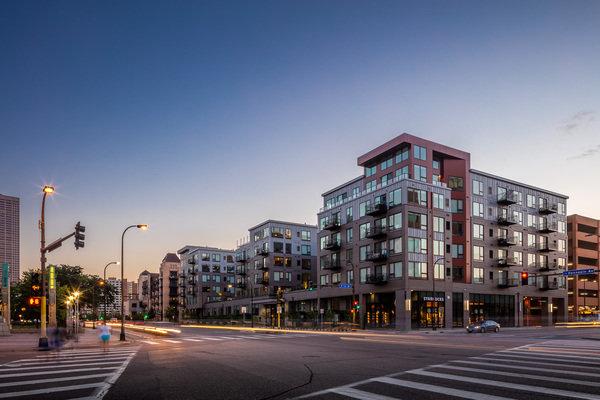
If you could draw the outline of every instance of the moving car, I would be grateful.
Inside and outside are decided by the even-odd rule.
[[[499,332],[500,328],[500,324],[494,321],[490,320],[486,320],[484,321],[468,325],[466,329],[468,333],[474,333],[479,332],[483,333],[488,332]]]

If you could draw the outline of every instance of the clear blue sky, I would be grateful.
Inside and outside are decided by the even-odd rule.
[[[49,239],[68,232],[78,219],[88,227],[86,248],[76,252],[70,244],[51,254],[50,261],[81,264],[94,273],[119,255],[120,230],[129,223],[147,222],[152,226],[149,232],[129,232],[125,275],[135,277],[143,268],[156,269],[165,253],[187,244],[233,247],[247,228],[268,217],[314,223],[322,192],[360,173],[355,157],[404,131],[472,152],[472,167],[571,195],[569,211],[600,217],[598,175],[600,164],[600,5],[599,1],[437,2],[362,1],[129,2],[7,2],[0,4],[0,149],[4,167],[0,175],[0,192],[22,198],[22,269],[37,265],[39,185],[54,182],[59,192],[48,205]]]

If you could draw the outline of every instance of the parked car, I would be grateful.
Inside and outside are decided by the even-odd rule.
[[[468,333],[474,333],[481,332],[479,333],[492,332],[500,332],[500,324],[494,321],[490,320],[486,320],[481,322],[468,325],[466,329]]]

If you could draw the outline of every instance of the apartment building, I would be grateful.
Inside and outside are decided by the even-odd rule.
[[[20,277],[20,202],[19,198],[0,194],[0,266],[4,263],[8,263],[10,268],[10,282],[15,283],[19,281]],[[2,271],[0,267],[0,282],[2,282]]]
[[[210,315],[210,311],[206,312],[206,305],[213,303],[219,303],[225,300],[232,299],[235,295],[234,279],[235,271],[234,251],[212,247],[187,245],[177,251],[180,258],[180,283],[181,305],[185,310],[185,317],[194,318],[200,318],[205,315]]]
[[[573,321],[593,319],[597,321],[600,317],[600,280],[598,275],[600,254],[599,236],[600,228],[600,220],[575,214],[567,216],[568,248],[569,252],[568,265],[568,270],[595,270],[593,272],[568,276],[568,293],[569,319]]]
[[[318,293],[304,291],[286,294],[287,308],[291,313],[301,313],[309,307],[338,321],[355,321],[370,327],[395,327],[402,330],[429,327],[459,327],[483,318],[495,319],[505,326],[546,324],[565,319],[567,307],[565,282],[561,272],[566,268],[566,196],[550,191],[471,169],[469,153],[407,134],[402,134],[359,157],[356,164],[363,169],[363,174],[323,194],[323,208],[319,211],[318,256]]]
[[[121,306],[123,299],[128,299],[128,293],[127,280],[121,281],[120,279],[113,277],[109,277],[106,281],[107,284],[113,287],[115,291],[114,294],[113,301],[109,303],[101,305],[101,308],[106,316],[109,318],[118,318],[121,314]],[[123,305],[125,315],[128,315],[127,300]]]
[[[178,291],[180,268],[180,260],[176,253],[167,253],[161,263],[159,270],[159,284],[160,288],[159,295],[159,301],[160,319],[164,321],[178,319],[179,295],[179,289]]]
[[[138,308],[143,312],[148,314],[148,316],[153,318],[160,312],[159,308],[160,302],[159,296],[160,292],[159,277],[159,273],[152,273],[146,270],[139,274],[138,283]]]
[[[236,273],[235,282],[237,298],[243,300],[235,302],[233,309],[228,311],[238,313],[242,306],[246,307],[247,313],[258,315],[268,323],[272,321],[277,309],[277,303],[282,301],[284,293],[292,290],[305,289],[316,284],[316,270],[317,226],[276,220],[267,220],[249,229],[248,239],[236,249]]]

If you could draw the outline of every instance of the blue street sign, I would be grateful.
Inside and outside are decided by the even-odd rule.
[[[593,274],[597,272],[596,269],[582,269],[578,270],[563,271],[563,276],[578,275],[580,275]]]
[[[346,283],[340,283],[339,286],[339,288],[345,289],[352,288],[352,284]]]

